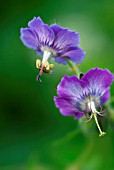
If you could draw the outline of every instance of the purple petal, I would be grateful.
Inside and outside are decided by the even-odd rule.
[[[60,27],[59,25],[53,24],[49,27],[54,31],[55,36],[58,32],[59,32],[65,28]]]
[[[39,44],[43,46],[47,46],[45,45],[49,46],[53,43],[55,36],[53,30],[51,29],[50,28],[48,25],[44,24],[40,17],[36,18],[35,16],[33,19],[34,20],[31,20],[28,24],[28,25],[36,34],[39,40]]]
[[[65,58],[59,57],[55,57],[55,61],[59,63],[66,64],[67,64],[67,60],[63,59]]]
[[[74,47],[73,51],[72,48],[70,51],[70,47],[68,51],[62,54],[62,56],[68,57],[70,60],[78,64],[82,62],[86,54],[83,50],[78,47]]]
[[[87,81],[89,84],[90,88],[95,89],[98,91],[101,90],[101,92],[104,92],[105,89],[111,85],[113,80],[113,76],[111,72],[107,69],[104,70],[97,68],[93,69],[92,69],[87,72],[82,78],[82,80]]]
[[[83,112],[76,112],[75,115],[75,119],[77,119],[81,118],[86,114]]]
[[[33,30],[32,32],[30,28],[21,28],[20,32],[21,30],[21,34],[20,38],[24,44],[25,45],[29,48],[37,49],[38,47],[38,42],[37,38],[34,33]]]
[[[36,51],[36,54],[44,56],[43,55],[43,53],[40,49],[39,47]]]
[[[101,97],[101,103],[103,104],[109,100],[110,98],[110,90],[109,87]]]
[[[78,112],[76,107],[72,105],[69,101],[66,101],[68,100],[60,97],[54,97],[54,100],[56,107],[60,109],[61,114],[65,116],[69,116],[74,115],[76,119],[78,119],[82,117],[83,115],[84,117],[84,112]]]
[[[37,33],[37,27],[38,29],[39,25],[44,24],[44,23],[41,19],[40,17],[36,17],[38,18],[34,17],[31,21],[28,22],[28,25],[31,29],[36,31]]]
[[[54,36],[54,32],[46,25],[40,25],[37,29],[39,40],[40,44],[44,46],[46,45],[49,46],[53,43],[55,37]]]
[[[65,75],[62,79],[57,88],[57,95],[58,93],[59,97],[68,98],[72,98],[70,99],[75,100],[75,102],[79,100],[84,93],[86,93],[87,88],[86,90],[87,85],[85,81],[79,79],[75,76],[68,77],[70,76]]]
[[[57,33],[53,44],[53,48],[58,50],[60,54],[61,51],[62,53],[65,48],[69,48],[69,46],[76,46],[79,42],[80,40],[79,33],[75,32],[76,31],[71,31],[67,29],[62,29],[61,31],[57,31],[59,32]]]
[[[66,116],[70,116],[76,113],[76,108],[72,105],[66,100],[62,98],[58,97],[54,97],[54,101],[57,108],[59,108],[62,115]]]

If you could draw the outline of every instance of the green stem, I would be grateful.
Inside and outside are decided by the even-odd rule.
[[[67,135],[60,139],[55,141],[53,144],[54,146],[59,145],[65,144],[66,143],[73,139],[75,136],[76,138],[76,134],[77,136],[80,132],[80,130],[75,130],[70,132],[67,134]]]
[[[68,63],[68,64],[72,70],[77,76],[79,79],[80,73],[79,69],[75,64],[75,67],[69,59],[66,59]]]

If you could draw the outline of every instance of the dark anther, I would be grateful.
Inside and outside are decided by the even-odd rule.
[[[80,79],[85,75],[82,73],[80,73]]]

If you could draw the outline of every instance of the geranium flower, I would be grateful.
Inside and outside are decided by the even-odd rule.
[[[102,107],[103,104],[109,100],[110,96],[110,85],[111,85],[114,78],[113,74],[108,70],[107,69],[103,70],[99,68],[89,70],[81,79],[79,79],[75,76],[72,76],[70,77],[66,75],[63,77],[57,88],[58,97],[54,97],[54,100],[56,107],[60,109],[61,114],[65,116],[69,116],[74,115],[76,119],[78,119],[84,116],[86,116],[87,120],[89,118],[90,120],[93,116],[95,120],[97,125],[100,132],[100,136],[102,136],[106,133],[102,132],[102,131],[98,123],[97,116],[97,114],[101,116],[102,116],[102,112],[98,111],[98,109]],[[89,117],[87,116],[88,114],[89,116]]]
[[[57,63],[67,64],[67,60],[65,59],[68,59],[78,64],[82,62],[86,53],[80,48],[78,46],[80,39],[79,33],[74,31],[70,31],[69,29],[60,27],[59,25],[54,24],[50,26],[49,26],[42,21],[40,17],[35,17],[29,22],[28,23],[28,27],[30,28],[21,28],[21,35],[20,37],[25,46],[26,46],[33,49],[39,54],[43,55],[42,63],[42,67],[40,70],[40,72],[38,78],[42,75],[44,64],[45,66],[45,62],[47,62],[49,58],[53,57]]]

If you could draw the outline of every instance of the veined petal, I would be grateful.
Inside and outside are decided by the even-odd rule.
[[[76,76],[72,76],[70,77],[66,75],[65,75],[62,79],[57,88],[57,95],[58,93],[59,97],[68,98],[72,98],[70,99],[75,100],[75,102],[80,100],[82,96],[83,98],[85,94],[86,96],[87,91],[87,88],[88,86],[86,82],[77,78]]]
[[[39,25],[39,27],[37,29],[39,39],[39,43],[44,46],[49,46],[53,43],[55,36],[53,30],[51,30],[46,24],[44,25]]]
[[[37,33],[37,27],[38,29],[39,25],[44,24],[44,23],[41,19],[40,17],[36,17],[38,18],[34,17],[31,21],[28,22],[28,25],[31,29],[36,31]]]
[[[51,26],[50,24],[50,27],[54,32],[55,35],[57,35],[57,33],[61,31],[62,30],[63,30],[65,29],[56,24],[52,24]]]
[[[79,112],[75,106],[66,99],[59,97],[54,97],[54,100],[56,107],[60,109],[61,114],[65,116],[69,116],[74,115],[76,119],[78,119],[82,117],[82,115],[83,117],[85,113],[83,112]]]
[[[78,64],[82,62],[86,54],[83,50],[78,47],[74,47],[72,50],[72,47],[70,51],[70,48],[68,49],[69,50],[64,53],[61,55],[68,58],[72,61]]]
[[[53,48],[58,49],[59,52],[63,52],[64,49],[69,47],[70,46],[77,46],[75,45],[79,44],[80,39],[79,35],[80,34],[74,31],[71,31],[67,29],[62,29],[60,32],[59,30],[55,37],[54,43],[53,44]]]
[[[28,25],[36,34],[39,40],[39,44],[43,46],[49,46],[53,43],[55,36],[53,30],[51,29],[50,28],[47,24],[44,24],[44,23],[41,19],[40,17],[34,17],[33,20],[31,20],[28,24]]]
[[[83,112],[76,112],[75,115],[75,119],[77,119],[81,118],[86,114]]]
[[[54,97],[54,101],[56,105],[57,108],[60,108],[60,112],[65,116],[70,116],[76,113],[76,109],[73,105],[63,98],[59,97]]]
[[[96,92],[100,92],[99,91],[104,94],[104,93],[107,89],[107,87],[108,87],[112,84],[113,78],[113,74],[107,69],[103,70],[99,68],[94,68],[96,69],[92,69],[87,72],[82,78],[82,80],[86,81],[88,82],[90,87],[93,91],[95,90]]]
[[[59,57],[55,57],[55,61],[59,63],[66,64],[67,64],[67,60],[63,59],[65,58]]]
[[[38,47],[38,40],[36,36],[33,31],[32,32],[30,28],[21,28],[20,32],[21,30],[21,34],[20,38],[24,44],[25,45],[29,48],[32,48],[36,50]]]
[[[110,89],[109,87],[101,97],[101,103],[103,104],[109,100],[110,96]]]

